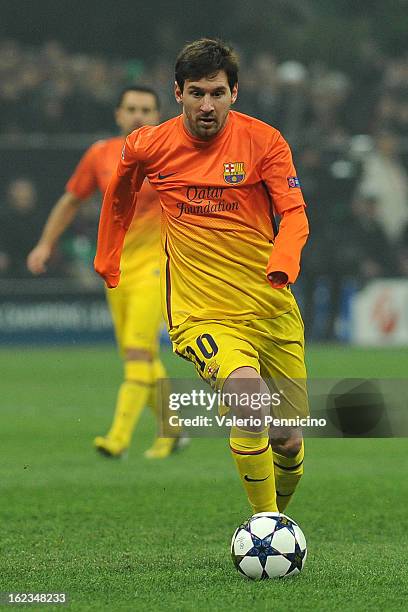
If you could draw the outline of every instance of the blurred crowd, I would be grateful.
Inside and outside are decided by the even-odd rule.
[[[346,137],[355,134],[373,134],[381,130],[396,132],[403,137],[408,137],[408,55],[396,58],[387,58],[370,39],[361,42],[357,61],[345,72],[334,68],[322,59],[308,65],[286,58],[279,58],[268,50],[252,55],[239,51],[241,63],[239,108],[279,127],[292,143],[317,142],[321,145],[336,145]],[[176,111],[172,90],[174,51],[161,51],[154,60],[133,59],[121,60],[68,52],[58,41],[50,41],[38,47],[27,47],[14,40],[0,40],[0,128],[3,134],[27,133],[104,132],[113,128],[112,109],[120,89],[125,85],[136,82],[153,85],[157,88],[162,101],[164,119],[173,116]]]
[[[361,43],[358,59],[347,72],[334,68],[322,59],[309,65],[287,58],[279,58],[271,51],[241,56],[239,109],[278,127],[292,146],[311,222],[311,236],[304,253],[302,276],[298,284],[307,328],[312,329],[316,318],[316,295],[323,290],[329,295],[328,315],[322,329],[316,332],[322,338],[333,336],[345,289],[351,281],[357,288],[372,279],[384,277],[408,277],[408,55],[396,58],[386,57],[370,39]],[[135,60],[123,61],[70,53],[54,40],[36,48],[23,46],[14,40],[0,41],[0,132],[10,138],[29,133],[83,133],[99,135],[114,132],[113,111],[119,89],[130,83],[153,85],[160,95],[164,120],[178,112],[172,93],[173,55],[160,54],[152,61]],[[8,277],[27,276],[24,257],[36,240],[47,212],[53,202],[39,202],[37,177],[28,177],[22,172],[4,186],[0,216],[0,275]],[[91,262],[98,213],[96,205],[80,218],[56,255],[51,274],[79,274]]]
[[[2,134],[11,135],[30,133],[106,133],[115,129],[112,110],[117,101],[118,94],[123,87],[130,83],[154,84],[163,100],[163,117],[167,118],[175,113],[176,107],[171,96],[170,64],[162,63],[149,67],[141,60],[115,61],[83,54],[70,54],[56,41],[49,42],[40,47],[33,48],[24,46],[12,39],[0,42],[0,129]]]
[[[40,197],[40,182],[26,176],[20,176],[7,182],[0,209],[0,278],[15,279],[33,278],[26,267],[26,259],[28,254],[35,245],[48,215],[49,208],[54,203],[49,201],[49,207],[45,206]],[[85,206],[81,207],[71,226],[66,232],[54,252],[49,266],[45,276],[53,278],[58,277],[67,277],[76,278],[84,286],[94,286],[98,279],[92,269],[92,264],[96,246],[96,236],[99,217],[99,206],[98,197],[93,197]]]

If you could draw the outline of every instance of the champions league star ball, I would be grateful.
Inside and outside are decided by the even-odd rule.
[[[270,578],[282,578],[296,575],[302,570],[307,556],[306,540],[302,531],[294,520],[281,513],[262,512],[254,515],[237,528],[232,538],[231,547],[231,553],[234,564],[241,575],[253,580],[258,580]]]

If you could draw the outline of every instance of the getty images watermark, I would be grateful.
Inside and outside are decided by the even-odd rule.
[[[188,392],[171,392],[168,397],[168,406],[169,410],[168,421],[170,428],[176,427],[189,428],[236,427],[246,429],[265,427],[326,427],[327,422],[325,418],[315,418],[308,415],[298,415],[291,417],[279,417],[275,415],[265,413],[281,406],[285,398],[283,392],[265,393],[228,393],[220,391],[214,392],[194,389]],[[200,413],[192,415],[185,416],[186,409]],[[238,407],[240,412],[245,411],[245,416],[237,414]],[[205,411],[213,415],[201,414]]]
[[[187,379],[161,379],[159,387],[161,412],[160,435],[171,437],[180,437],[180,431],[191,437],[228,437],[232,426],[255,432],[264,427],[270,427],[270,434],[279,437],[279,428],[300,427],[305,437],[340,438],[344,437],[369,438],[408,437],[408,378],[392,379],[355,378],[307,379],[292,379],[274,378],[265,380],[268,389],[254,387],[254,380],[246,380],[241,388],[249,393],[223,393],[223,381],[216,381],[221,391],[208,387],[205,380]]]

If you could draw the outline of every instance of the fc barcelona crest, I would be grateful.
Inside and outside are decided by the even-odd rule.
[[[223,176],[225,181],[229,184],[237,184],[242,182],[245,178],[244,162],[230,162],[228,163],[224,163],[224,171]]]

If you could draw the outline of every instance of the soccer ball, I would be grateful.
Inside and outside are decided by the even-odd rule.
[[[303,568],[307,555],[306,539],[301,529],[294,520],[281,513],[262,512],[252,516],[244,523],[237,528],[232,538],[231,547],[231,553],[234,564],[241,575],[253,580],[259,580],[269,578],[282,578],[298,574]]]

